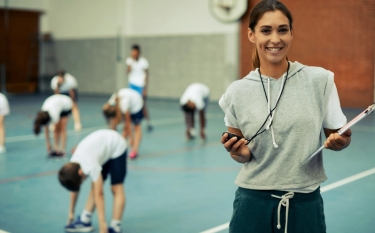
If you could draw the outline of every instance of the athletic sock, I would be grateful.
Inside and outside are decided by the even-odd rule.
[[[86,223],[86,224],[91,222],[92,214],[92,212],[85,210],[84,209],[80,217],[80,221],[84,223]]]
[[[111,228],[117,232],[120,232],[121,230],[121,221],[119,220],[112,219],[110,225]]]

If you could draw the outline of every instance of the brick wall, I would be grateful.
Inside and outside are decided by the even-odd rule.
[[[342,107],[366,107],[374,101],[374,78],[375,72],[374,68],[375,58],[375,0],[306,0],[302,1],[286,0],[281,1],[287,6],[292,13],[294,18],[294,36],[288,56],[291,61],[298,61],[304,64],[314,66],[320,66],[335,72],[335,82],[339,92]],[[243,17],[240,33],[240,73],[242,77],[248,73],[251,69],[251,58],[252,44],[247,40],[248,18],[248,13]],[[257,0],[249,0],[250,9],[259,1]]]

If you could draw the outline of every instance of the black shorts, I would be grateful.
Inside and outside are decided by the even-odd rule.
[[[68,111],[63,111],[60,113],[60,117],[66,117],[70,115],[71,114],[71,110],[66,110]]]
[[[74,93],[74,97],[76,98],[72,99],[74,103],[78,102],[78,93],[77,89],[73,89]],[[71,97],[69,92],[62,92],[59,94],[65,95]]]
[[[131,114],[131,119],[134,125],[139,125],[144,117],[143,112],[143,107],[140,111],[134,114]]]
[[[101,172],[103,180],[104,181],[107,177],[109,173],[111,177],[111,185],[121,184],[124,183],[125,178],[127,171],[127,163],[126,159],[127,155],[127,149],[122,155],[114,159],[111,159],[105,163],[102,167],[102,171]]]

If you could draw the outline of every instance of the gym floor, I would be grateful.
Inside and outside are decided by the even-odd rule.
[[[139,159],[128,161],[128,172],[125,183],[127,202],[123,220],[123,231],[127,233],[150,232],[171,233],[228,232],[227,225],[232,213],[232,203],[237,186],[233,183],[241,165],[232,160],[222,147],[219,141],[222,132],[226,130],[223,120],[223,114],[217,104],[212,102],[208,109],[207,143],[203,144],[197,139],[191,142],[185,142],[183,115],[179,108],[178,101],[166,100],[149,100],[148,105],[154,128],[150,134],[144,130]],[[66,158],[59,160],[48,160],[46,154],[44,135],[37,137],[32,134],[32,125],[35,116],[47,95],[21,95],[9,97],[11,113],[5,120],[7,153],[0,155],[0,232],[24,233],[39,232],[63,232],[67,218],[69,199],[68,193],[57,181],[57,170],[68,161],[69,153]],[[324,151],[324,161],[328,180],[322,184],[322,189],[326,216],[327,232],[334,233],[351,232],[374,233],[375,207],[375,114],[372,114],[352,128],[353,134],[351,146],[342,152]],[[83,127],[82,132],[73,132],[73,120],[69,119],[68,144],[68,151],[88,134],[97,129],[107,127],[101,113],[101,106],[110,96],[80,96],[79,104]],[[76,216],[82,212],[91,182],[86,181],[82,188],[76,209]],[[112,194],[111,196],[108,180],[105,185],[105,196],[107,220],[111,219]],[[364,109],[345,109],[344,112],[350,120]],[[96,215],[94,215],[94,228],[98,228]]]

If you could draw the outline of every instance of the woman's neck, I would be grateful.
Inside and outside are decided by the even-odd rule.
[[[281,62],[277,64],[267,63],[261,63],[260,70],[261,74],[267,76],[277,79],[281,77],[287,70],[288,65],[288,61],[286,60],[283,61],[285,62]]]

